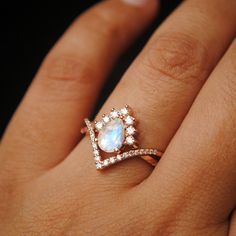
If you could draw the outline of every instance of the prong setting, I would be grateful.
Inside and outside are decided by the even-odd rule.
[[[111,121],[119,118],[123,121],[124,127],[124,133],[125,139],[124,137],[123,145],[119,148],[115,148],[114,151],[116,153],[121,153],[121,148],[122,150],[124,146],[129,146],[129,147],[133,146],[136,142],[134,135],[136,134],[136,130],[134,127],[135,119],[131,114],[131,110],[129,106],[127,105],[126,104],[124,108],[118,109],[112,108],[109,114],[103,114],[101,120],[97,120],[94,122],[95,128],[95,132],[99,134],[100,131]],[[98,136],[96,136],[94,140],[94,142],[98,143]]]

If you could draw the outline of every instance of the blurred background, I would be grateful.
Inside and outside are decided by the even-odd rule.
[[[69,25],[80,13],[100,1],[85,0],[87,1],[59,1],[54,5],[50,6],[42,2],[38,3],[33,1],[31,5],[17,7],[10,0],[2,9],[5,18],[2,22],[2,48],[3,70],[0,90],[2,97],[1,101],[0,132],[1,136],[5,128],[17,106],[32,80],[37,70],[46,54]],[[160,23],[180,4],[181,0],[161,0],[161,8],[159,14],[151,26],[146,31],[130,48],[120,59],[113,71],[108,82],[104,88],[104,90],[97,106],[98,109],[119,80],[125,70],[145,44],[151,34]]]

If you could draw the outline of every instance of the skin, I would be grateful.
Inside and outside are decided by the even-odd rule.
[[[224,0],[189,0],[184,2],[157,30],[129,68],[100,111],[98,117],[107,112],[113,107],[121,108],[128,103],[133,109],[138,122],[139,142],[142,147],[157,147],[166,151],[155,169],[139,158],[124,161],[104,171],[97,171],[94,167],[89,138],[81,135],[80,130],[83,125],[83,119],[92,113],[101,88],[119,56],[145,28],[156,14],[158,3],[154,0],[132,1],[135,5],[119,0],[108,0],[96,5],[78,18],[57,43],[43,62],[28,91],[8,126],[0,145],[0,235],[173,235],[177,236],[202,235],[236,235],[236,148],[236,25],[236,1],[228,0],[226,5]]]

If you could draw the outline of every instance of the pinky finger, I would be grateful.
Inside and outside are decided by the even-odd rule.
[[[236,111],[236,82],[235,78],[236,72],[236,39],[227,52],[215,69],[200,92],[190,110],[184,121],[169,145],[158,166],[146,183],[150,196],[157,196],[154,206],[149,206],[156,209],[157,218],[163,214],[164,216],[166,208],[174,210],[173,217],[168,218],[170,227],[176,227],[178,231],[183,227],[186,222],[189,222],[186,235],[193,235],[192,230],[200,232],[203,228],[205,232],[200,235],[207,235],[211,232],[216,232],[220,235],[224,235],[228,232],[229,220],[236,203],[236,173],[235,169],[236,163]],[[176,218],[180,220],[176,224]],[[232,225],[232,231],[236,227]],[[164,198],[160,197],[159,191]],[[233,221],[235,221],[235,215]]]

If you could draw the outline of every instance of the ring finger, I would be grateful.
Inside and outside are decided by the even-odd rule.
[[[121,108],[124,104],[129,104],[135,112],[135,116],[139,122],[138,128],[141,132],[139,138],[142,147],[157,147],[164,150],[185,116],[199,90],[217,62],[232,40],[235,34],[235,28],[236,17],[235,10],[232,6],[235,1],[231,1],[227,4],[222,0],[213,1],[197,0],[192,0],[184,3],[176,11],[156,32],[139,56],[128,70],[119,84],[102,108],[99,115],[106,113],[113,107]],[[150,174],[150,167],[141,160],[137,158],[116,165],[116,171],[106,171],[106,179],[110,180],[109,175],[114,183],[115,179],[120,182],[123,175],[123,182],[130,184],[138,183]],[[74,175],[78,180],[78,174],[92,172],[86,175],[89,176],[100,177],[93,167],[93,160],[87,137],[78,145],[64,164],[63,171],[70,171],[76,166],[76,170]],[[85,172],[77,168],[86,169]]]

